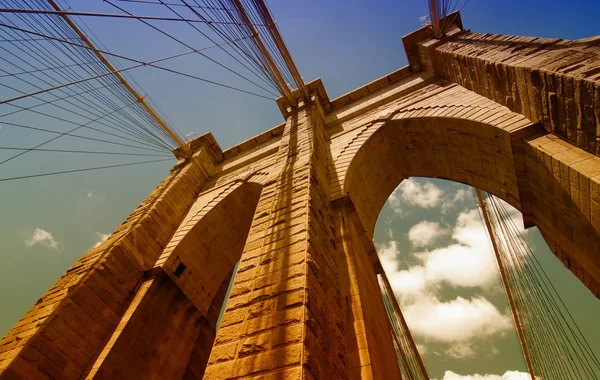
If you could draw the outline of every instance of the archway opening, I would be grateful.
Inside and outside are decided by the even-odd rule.
[[[260,184],[248,182],[235,182],[220,188],[213,189],[201,194],[180,228],[180,232],[183,236],[171,253],[164,267],[169,276],[194,305],[201,315],[198,321],[198,334],[190,354],[184,378],[202,379],[216,335],[221,314],[226,303],[229,291],[235,275],[235,270],[242,254],[263,186]]]
[[[124,376],[134,378],[171,378],[202,379],[215,338],[217,322],[235,266],[239,260],[250,228],[262,189],[262,185],[238,181],[223,186],[210,188],[198,196],[152,269],[146,272],[117,327],[90,370],[89,374],[101,374],[109,379]]]
[[[521,140],[511,139],[511,133],[486,124],[458,119],[433,117],[391,121],[380,127],[356,151],[341,182],[344,194],[348,195],[368,236],[376,239],[380,260],[395,272],[390,281],[398,287],[408,287],[407,298],[421,302],[408,304],[413,307],[413,319],[422,323],[415,328],[422,338],[444,337],[451,346],[439,346],[430,350],[430,361],[447,361],[449,357],[465,360],[481,349],[469,344],[466,338],[499,334],[511,324],[507,323],[505,305],[496,304],[479,293],[473,293],[491,285],[482,280],[495,273],[493,262],[471,254],[488,243],[474,235],[474,227],[482,228],[474,207],[454,211],[451,219],[442,222],[444,214],[439,210],[437,216],[428,213],[428,205],[442,206],[447,203],[446,212],[467,193],[465,185],[453,184],[444,186],[460,186],[454,191],[440,191],[436,182],[417,180],[413,177],[439,178],[476,187],[494,194],[513,207],[517,225],[524,226],[518,211],[523,209],[523,192],[523,167],[519,168],[522,151]],[[538,231],[527,232],[545,253],[545,259],[551,259],[551,266],[570,279],[570,283],[557,279],[565,296],[574,286],[581,295],[580,300],[594,300],[592,295],[568,273],[552,255]],[[438,316],[453,315],[457,325],[476,327],[479,331],[466,330],[470,335],[460,335],[458,328],[441,324],[428,316],[428,311]],[[413,216],[421,219],[410,222],[401,218],[403,202],[409,202],[411,192],[420,196],[411,204]],[[392,216],[401,221],[403,227],[396,231],[384,225]],[[570,210],[566,219],[589,225],[580,214]],[[598,239],[598,232],[590,227],[581,232],[594,241]],[[451,270],[454,263],[462,258],[464,265],[456,271]],[[478,325],[475,316],[495,323]],[[395,206],[397,210],[386,216],[381,211]],[[425,274],[428,270],[434,273],[428,284]],[[399,236],[405,241],[403,247],[393,238]],[[423,294],[424,289],[437,289],[434,294]],[[445,251],[429,245],[433,242],[441,244],[438,248],[450,248]],[[444,377],[444,372],[430,373],[433,377]],[[444,192],[453,196],[441,200]],[[409,194],[404,200],[401,195],[403,191]],[[495,349],[490,348],[491,358],[495,355]],[[547,194],[537,193],[541,200]],[[407,252],[407,256],[400,256],[398,252]],[[452,251],[462,257],[452,257]],[[412,228],[412,240],[408,239]],[[427,331],[435,333],[428,336]]]
[[[372,236],[379,213],[388,198],[401,182],[410,177],[428,177],[445,179],[471,185],[494,194],[519,210],[521,209],[517,176],[513,156],[513,149],[509,133],[490,125],[466,120],[449,118],[418,118],[414,119],[389,121],[373,133],[354,155],[344,178],[344,193],[350,195],[367,233]]]

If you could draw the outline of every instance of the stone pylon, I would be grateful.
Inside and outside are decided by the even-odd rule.
[[[497,195],[521,211],[526,227],[538,226],[552,251],[596,296],[600,296],[600,127],[600,38],[572,41],[473,33],[463,29],[459,14],[452,14],[452,24],[443,39],[433,39],[427,26],[403,38],[409,65],[331,101],[319,79],[308,84],[310,98],[296,93],[296,105],[278,101],[285,123],[224,151],[209,133],[190,142],[191,157],[176,149],[177,166],[105,242],[81,257],[0,341],[0,379],[366,379],[397,379],[401,378],[377,278],[382,269],[371,240],[379,211],[394,188],[410,176],[440,177],[472,185]]]

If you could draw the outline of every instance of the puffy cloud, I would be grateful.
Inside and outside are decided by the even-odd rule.
[[[473,375],[460,375],[448,370],[446,371],[442,380],[532,380],[528,373],[516,371],[508,371],[501,375],[486,374],[484,375],[475,374]]]
[[[403,181],[394,191],[388,199],[388,206],[398,215],[404,215],[403,209],[407,206],[417,206],[423,208],[431,208],[441,206],[442,213],[446,214],[451,210],[462,204],[473,197],[473,193],[470,189],[460,188],[454,193],[449,193],[445,192],[430,181],[423,183],[413,178],[410,178]],[[522,227],[520,213],[506,202],[500,200],[505,206],[518,227]],[[385,220],[389,224],[392,220]]]
[[[87,198],[92,199],[96,199],[97,196],[96,195],[92,190],[89,190],[87,196]]]
[[[421,184],[412,178],[410,178],[403,181],[394,191],[388,199],[388,202],[395,214],[403,215],[402,208],[403,203],[413,206],[418,206],[424,208],[432,208],[437,206],[441,203],[444,192],[432,183],[428,182]]]
[[[399,253],[398,242],[393,240],[378,246],[378,254],[380,258],[382,265],[386,271],[386,273],[393,272],[397,272],[398,263],[398,259],[397,257]]]
[[[454,197],[447,197],[443,202],[441,206],[442,208],[442,213],[445,214],[458,205],[469,199],[471,193],[468,189],[460,188],[454,195]]]
[[[424,268],[419,266],[414,266],[407,270],[397,271],[393,272],[389,267],[393,265],[391,265],[382,261],[382,263],[392,287],[398,296],[398,291],[402,296],[402,301],[406,302],[423,297],[423,293],[429,285],[426,279]]]
[[[444,281],[451,285],[459,287],[485,287],[496,284],[499,278],[496,269],[493,253],[483,225],[479,219],[477,210],[472,209],[459,214],[455,226],[451,229],[444,229],[437,223],[424,221],[412,227],[408,234],[410,240],[415,247],[429,245],[441,236],[451,234],[455,243],[428,251],[415,253],[414,256],[421,261],[421,265],[411,267],[407,270],[397,271],[397,262],[398,248],[397,243],[392,241],[379,246],[379,253],[384,267],[389,277],[391,269],[396,271],[394,275],[402,293],[415,293],[410,289],[415,289],[415,284],[419,284],[419,289]]]
[[[457,287],[488,287],[498,283],[499,277],[497,272],[494,253],[485,228],[476,209],[472,209],[460,213],[450,234],[455,243],[428,251],[413,254],[422,261],[426,283],[434,283],[442,281]],[[520,222],[520,214],[513,209],[509,213],[515,224]],[[430,222],[421,222],[417,226],[421,225],[428,226]],[[409,232],[409,238],[412,242],[411,236],[412,228]],[[415,237],[418,244],[422,242]],[[524,232],[521,226],[519,231]],[[434,232],[434,228],[429,228]]]
[[[98,232],[96,233],[98,236],[99,240],[95,243],[94,244],[93,248],[97,247],[105,241],[107,240],[110,235],[109,234],[105,234]]]
[[[460,214],[452,231],[452,237],[456,243],[427,252],[415,254],[423,261],[428,282],[445,281],[453,286],[466,287],[480,287],[492,285],[498,281],[498,276],[491,247],[484,227],[479,218],[478,211],[474,209]]]
[[[426,285],[425,277],[423,273],[423,268],[416,266],[406,270],[398,271],[398,257],[399,253],[398,242],[394,241],[390,241],[386,243],[378,246],[378,254],[382,265],[386,273],[391,286],[395,291],[396,295],[401,294],[407,296],[413,295],[420,296],[424,290]]]
[[[440,301],[435,292],[439,284],[427,279],[426,267],[414,266],[406,270],[398,270],[397,256],[398,252],[398,243],[391,241],[379,249],[381,263],[385,270],[391,285],[399,299],[408,322],[414,334],[429,340],[445,342],[460,342],[475,338],[483,338],[508,330],[512,327],[510,318],[500,313],[496,307],[483,297],[475,297],[471,299],[457,298],[447,302]]]
[[[30,247],[35,245],[39,245],[54,249],[58,249],[59,245],[57,241],[56,241],[51,233],[38,227],[34,231],[31,238],[24,242],[26,246]]]
[[[400,255],[398,242],[393,240],[395,234],[385,231],[390,241],[378,245],[380,260],[414,335],[425,344],[435,342],[441,350],[429,352],[455,359],[474,358],[482,349],[488,356],[497,354],[498,350],[489,344],[489,338],[500,335],[513,329],[513,322],[508,312],[501,311],[487,299],[481,295],[451,299],[445,291],[442,299],[440,291],[449,285],[456,287],[479,288],[485,291],[496,290],[499,285],[499,278],[491,245],[477,208],[459,213],[453,226],[445,227],[439,223],[423,221],[412,227],[407,234],[413,247],[422,251],[412,253],[409,266],[400,267]],[[430,182],[420,183],[410,179],[397,188],[389,199],[389,205],[397,215],[414,207],[431,208],[439,205],[444,213],[465,205],[471,195],[467,189],[461,189],[452,193],[445,193]],[[530,379],[527,373],[508,371],[503,375],[460,375],[448,370],[442,380],[519,380]],[[513,223],[523,232],[520,213],[504,202]],[[451,236],[452,243],[439,247],[435,246],[443,236]],[[420,345],[423,354],[429,348],[425,345]]]
[[[441,237],[445,236],[450,232],[448,229],[441,227],[440,223],[426,221],[422,221],[411,228],[408,233],[408,237],[412,245],[417,248],[422,247],[426,247],[437,241]]]
[[[445,342],[459,342],[477,338],[483,338],[512,329],[511,319],[501,314],[496,307],[483,297],[478,296],[468,300],[460,297],[448,302],[441,302],[434,296],[430,295],[410,305],[404,306],[404,312],[413,332],[417,335],[427,339]]]
[[[445,354],[456,357],[466,357],[472,354],[472,347],[465,343],[469,341],[489,337],[511,329],[512,325],[511,319],[502,313],[484,297],[478,296],[468,299],[460,297],[447,301],[440,300],[437,293],[443,283],[464,287],[487,287],[496,283],[499,277],[495,270],[494,259],[484,229],[476,210],[468,210],[458,215],[455,226],[449,231],[455,243],[427,252],[415,253],[414,257],[421,261],[421,265],[415,265],[403,270],[399,270],[399,244],[394,240],[378,246],[380,260],[392,287],[398,297],[406,317],[415,335],[431,341],[459,344]]]

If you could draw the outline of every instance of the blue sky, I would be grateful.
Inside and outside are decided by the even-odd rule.
[[[175,161],[143,166],[1,183],[0,248],[0,333],[4,333],[59,277],[72,263],[105,235],[114,230],[167,173]],[[313,1],[270,1],[269,5],[287,44],[305,81],[321,77],[332,99],[407,64],[400,37],[420,27],[419,18],[426,13],[425,1]],[[228,148],[284,121],[274,102],[146,68],[131,72],[143,89],[164,111],[181,134],[195,132],[198,136],[211,130],[222,148]],[[470,0],[462,10],[463,26],[474,31],[571,39],[583,38],[600,33],[597,17],[600,12],[600,2],[582,0],[568,1],[504,1]],[[146,60],[167,56],[187,50],[136,21],[89,18],[85,22],[111,51]],[[0,166],[0,177],[93,166],[123,162],[114,157],[57,155],[34,152]],[[200,57],[193,56],[171,62],[167,66],[248,89],[253,89],[251,85]],[[413,249],[407,237],[408,230],[424,220],[435,221],[439,216],[427,213],[433,210],[412,205],[420,218],[406,220],[397,216],[393,234],[398,240],[398,255],[412,254]],[[48,137],[10,129],[0,122],[0,146],[29,146]],[[467,362],[449,358],[440,361],[428,353],[426,361],[437,369],[433,376],[441,378],[446,369],[469,375]],[[212,44],[182,24],[158,24],[196,48]],[[115,12],[114,8],[99,0],[80,1],[59,1],[64,6],[83,11]],[[91,149],[99,146],[70,139],[63,139],[49,147]],[[379,226],[375,237],[380,246],[389,246],[391,240]],[[462,210],[456,209],[452,215],[445,215],[447,229],[453,229]],[[490,373],[486,368],[476,369],[482,373],[502,374],[507,370],[524,368],[503,368],[490,364]],[[210,50],[210,56],[232,64],[220,52]],[[60,130],[63,126],[31,117],[30,122],[45,123]],[[128,8],[146,14],[154,12],[150,7]],[[0,98],[8,98],[9,94],[0,88]],[[447,235],[439,244],[453,242]],[[382,217],[391,211],[384,207]],[[2,114],[11,107],[0,107]]]

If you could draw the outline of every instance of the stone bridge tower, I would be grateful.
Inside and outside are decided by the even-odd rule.
[[[553,252],[596,296],[600,296],[600,38],[572,41],[473,33],[463,29],[459,16],[442,40],[433,39],[427,26],[402,39],[410,65],[331,101],[319,79],[309,84],[310,99],[297,95],[297,105],[278,102],[286,122],[224,152],[209,133],[190,142],[193,155],[187,159],[177,150],[178,164],[146,199],[103,244],[82,256],[0,341],[0,379],[353,379],[400,379],[389,326],[376,277],[381,268],[371,239],[379,211],[394,188],[410,175],[443,178],[476,186],[500,197],[521,211],[526,226],[538,226]],[[240,264],[218,330],[217,323],[236,262]]]

